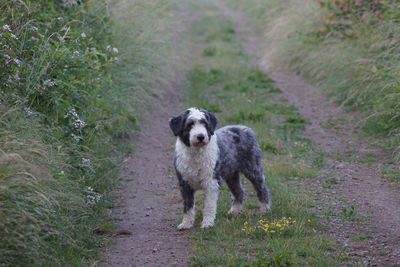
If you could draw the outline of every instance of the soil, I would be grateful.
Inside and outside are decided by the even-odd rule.
[[[306,186],[312,189],[315,200],[317,213],[324,222],[323,230],[327,232],[332,239],[337,241],[345,246],[347,255],[352,256],[350,260],[363,264],[381,266],[400,266],[400,192],[382,177],[381,171],[384,166],[390,167],[387,155],[379,148],[368,145],[366,141],[360,138],[353,137],[356,130],[352,122],[357,121],[356,114],[350,114],[328,100],[322,93],[296,74],[288,72],[268,72],[269,76],[275,81],[276,86],[283,91],[283,96],[291,103],[298,107],[300,112],[307,122],[305,136],[311,139],[321,147],[326,153],[325,160],[327,164],[323,169],[323,174],[316,180],[306,181]],[[217,1],[219,8],[236,26],[235,31],[246,52],[255,56],[255,65],[265,69],[262,60],[261,47],[263,43],[247,24],[245,16],[241,13],[231,9],[221,1]],[[325,181],[335,177],[338,185],[327,189]],[[337,156],[352,154],[352,159],[338,160]],[[325,216],[326,212],[330,208],[334,210],[332,216]],[[334,127],[322,127],[331,121],[335,122]],[[364,158],[369,163],[361,163]]]
[[[113,222],[118,226],[117,234],[113,239],[113,244],[104,249],[107,260],[102,266],[185,266],[187,262],[188,250],[188,241],[185,233],[176,229],[177,223],[181,218],[182,205],[175,175],[172,168],[173,158],[173,144],[175,139],[171,133],[168,124],[168,119],[174,114],[178,113],[180,91],[166,93],[151,109],[144,119],[145,123],[141,126],[141,130],[132,140],[136,145],[134,152],[124,163],[121,169],[120,174],[122,181],[115,192],[118,197],[115,202],[120,206],[112,210],[111,218],[118,218]]]

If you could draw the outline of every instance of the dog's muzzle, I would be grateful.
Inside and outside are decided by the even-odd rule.
[[[204,134],[198,134],[196,137],[196,142],[192,145],[196,147],[201,147],[207,144],[206,139]]]

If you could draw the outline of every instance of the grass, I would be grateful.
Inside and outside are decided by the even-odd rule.
[[[347,11],[343,11],[338,1],[276,1],[251,0],[246,2],[235,0],[226,0],[230,5],[246,13],[250,23],[264,38],[263,60],[268,70],[285,69],[290,69],[309,79],[325,92],[340,105],[348,109],[362,112],[362,119],[355,125],[363,128],[365,133],[377,137],[382,137],[380,143],[397,155],[399,150],[399,134],[400,124],[398,108],[399,98],[400,75],[398,69],[400,61],[400,30],[399,6],[396,1],[387,1],[383,3],[364,1],[362,5],[356,5],[354,1],[340,1],[352,3]],[[377,5],[376,9],[367,7],[369,5]],[[383,11],[379,16],[374,10]]]
[[[183,102],[185,108],[195,106],[204,108],[204,103],[209,103],[219,109],[213,110],[219,118],[220,127],[227,124],[244,124],[250,126],[256,133],[264,153],[264,163],[266,182],[272,193],[272,212],[264,216],[257,213],[258,207],[254,191],[249,182],[243,178],[242,182],[247,190],[247,199],[244,206],[244,212],[237,216],[226,215],[231,203],[231,195],[226,185],[222,185],[218,205],[216,225],[208,230],[199,229],[201,218],[201,211],[196,216],[195,227],[190,234],[194,242],[189,266],[289,266],[293,265],[334,266],[339,265],[338,249],[334,243],[318,230],[319,224],[314,215],[307,207],[312,205],[306,190],[299,181],[305,179],[314,179],[323,163],[323,153],[308,139],[301,136],[305,121],[294,106],[281,102],[280,90],[274,86],[266,74],[250,65],[251,59],[244,51],[236,39],[232,24],[227,18],[221,15],[216,7],[210,4],[192,2],[187,4],[192,12],[196,12],[196,19],[193,23],[193,41],[199,44],[205,43],[209,47],[217,47],[217,53],[211,57],[203,52],[201,48],[194,52],[199,58],[188,73]],[[256,227],[261,219],[270,226],[284,218],[290,218],[295,221],[284,229],[281,234],[266,231]],[[201,209],[202,203],[201,191],[196,198],[196,205]],[[205,57],[207,64],[202,63]],[[248,231],[250,226],[254,231]]]
[[[0,95],[0,221],[0,266],[92,266],[97,264],[100,257],[99,247],[104,245],[108,235],[113,231],[106,219],[106,210],[114,205],[110,201],[110,192],[118,179],[117,172],[121,156],[132,151],[132,143],[127,141],[133,129],[139,130],[137,125],[145,106],[149,107],[151,100],[172,88],[178,58],[169,42],[180,29],[176,19],[172,15],[172,3],[154,0],[150,6],[147,1],[121,1],[117,3],[102,1],[84,1],[79,5],[70,0],[67,6],[61,1],[20,1],[9,0],[1,2],[0,43],[3,48],[0,52],[0,83],[2,87]]]

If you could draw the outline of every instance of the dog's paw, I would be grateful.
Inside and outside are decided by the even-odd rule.
[[[234,206],[233,204],[228,212],[229,215],[236,215],[240,213],[242,211],[243,205],[239,204],[234,204]]]
[[[203,220],[202,225],[201,223],[201,228],[205,229],[206,228],[212,227],[214,225],[214,221],[212,220]]]
[[[189,229],[193,227],[193,224],[191,223],[185,222],[183,222],[177,226],[177,229],[180,230],[184,230]]]
[[[267,213],[271,211],[270,204],[262,203],[260,203],[260,208],[259,212],[262,214],[263,214]]]

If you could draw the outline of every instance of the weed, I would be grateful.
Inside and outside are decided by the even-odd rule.
[[[381,172],[382,172],[383,179],[384,178],[392,182],[393,182],[399,186],[400,186],[400,171],[398,168],[384,167],[383,167]]]
[[[282,253],[276,253],[278,254],[269,257],[265,257],[262,252],[257,253],[257,258],[252,263],[252,265],[260,267],[267,266],[281,267],[288,266],[293,266],[292,258],[290,254],[286,251]]]
[[[275,154],[278,154],[278,148],[272,144],[268,142],[263,142],[259,144],[261,145],[260,146],[263,151],[267,151],[271,152]]]
[[[211,46],[207,48],[203,51],[203,55],[206,56],[211,57],[215,56],[217,52],[217,48],[215,46]]]
[[[352,204],[349,208],[345,207],[342,208],[342,214],[345,219],[350,220],[354,218],[356,214],[356,211],[353,205]]]
[[[373,237],[369,234],[365,234],[367,235],[361,234],[357,234],[353,236],[350,239],[354,241],[365,240],[371,239]]]
[[[299,116],[295,117],[287,117],[285,120],[285,122],[290,123],[305,123],[305,122],[304,118],[303,118]]]

